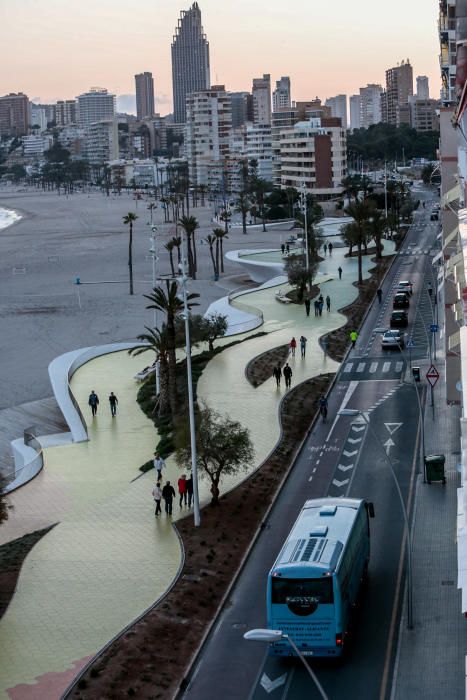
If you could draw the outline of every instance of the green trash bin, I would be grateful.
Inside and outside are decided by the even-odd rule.
[[[429,455],[424,458],[427,484],[429,484],[433,481],[442,481],[443,485],[447,484],[446,483],[445,472],[445,455]]]

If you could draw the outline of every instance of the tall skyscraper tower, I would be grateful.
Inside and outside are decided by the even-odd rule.
[[[282,76],[280,80],[276,81],[276,88],[273,93],[273,111],[275,112],[280,109],[287,108],[291,108],[291,97],[290,78],[287,76]]]
[[[416,91],[417,97],[420,99],[429,100],[429,80],[427,76],[417,76],[416,81],[417,88]]]
[[[180,16],[171,47],[174,113],[174,123],[186,123],[186,97],[191,93],[210,88],[209,44],[203,30],[201,19],[201,12],[196,1],[188,11],[181,11]]]
[[[154,87],[153,77],[151,72],[146,72],[135,75],[136,97],[137,119],[141,120],[148,117],[153,117],[155,114]]]
[[[271,125],[271,87],[270,74],[263,74],[263,78],[254,78],[253,81],[252,91],[253,99],[253,118],[255,124],[264,125]]]
[[[403,62],[397,66],[386,71],[386,92],[387,114],[386,118],[388,123],[398,126],[402,123],[407,123],[409,112],[409,97],[413,95],[413,70],[409,60]]]

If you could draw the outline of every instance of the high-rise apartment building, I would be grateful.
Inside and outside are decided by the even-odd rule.
[[[413,96],[410,100],[409,104],[410,112],[410,123],[412,127],[418,131],[439,131],[439,116],[440,102],[437,100],[420,98],[417,96]]]
[[[236,129],[242,126],[248,121],[253,122],[253,106],[251,93],[245,92],[230,92],[229,95],[231,100],[232,120],[232,129]]]
[[[188,11],[182,11],[175,32],[171,48],[174,115],[174,122],[183,124],[186,120],[186,99],[192,93],[210,88],[209,44],[203,30],[200,9],[196,1]]]
[[[137,119],[140,120],[147,118],[152,118],[155,114],[154,82],[153,77],[151,72],[146,72],[135,75],[136,101]]]
[[[45,131],[47,128],[47,121],[46,110],[42,106],[31,103],[30,106],[30,125],[41,132]]]
[[[118,129],[118,124],[116,119],[106,119],[88,125],[86,131],[87,131],[85,151],[87,159],[92,166],[100,166],[109,161],[119,158]]]
[[[30,106],[28,97],[22,93],[11,93],[0,98],[0,136],[6,136],[13,137],[26,135],[28,132],[30,116]]]
[[[383,90],[382,86],[378,84],[368,84],[364,87],[360,88],[359,92],[360,98],[360,106],[361,110],[360,119],[361,127],[367,128],[382,121],[382,106],[381,97]]]
[[[361,128],[361,99],[359,94],[349,96],[350,118],[350,131],[353,131],[357,129]]]
[[[253,105],[253,120],[256,125],[271,125],[271,82],[269,74],[263,74],[263,78],[254,78],[252,87]]]
[[[66,126],[70,124],[77,124],[77,104],[76,100],[61,100],[56,103],[55,117],[57,126]]]
[[[341,119],[342,128],[346,130],[348,125],[347,112],[347,95],[341,94],[327,99],[326,98],[325,105],[331,108],[331,112],[332,116]]]
[[[116,100],[115,95],[111,94],[104,88],[92,87],[90,91],[81,95],[76,98],[77,102],[77,117],[79,126],[86,128],[91,124],[105,120],[111,119],[115,116]]]
[[[408,107],[409,97],[413,95],[413,70],[409,60],[400,62],[397,66],[386,71],[386,94],[385,98],[386,102],[385,115],[387,123],[398,126],[409,121],[408,115],[409,111]]]
[[[441,93],[441,98],[442,104],[447,106],[455,101],[456,71],[456,57],[457,53],[456,36],[456,10],[457,0],[440,0],[439,5],[439,17],[440,61],[442,86]]]
[[[430,98],[429,93],[429,78],[426,76],[416,76],[416,94],[419,99],[427,100]]]
[[[280,78],[280,80],[276,81],[276,88],[273,93],[273,111],[275,112],[281,109],[291,107],[291,96],[290,79],[288,76],[284,76]]]

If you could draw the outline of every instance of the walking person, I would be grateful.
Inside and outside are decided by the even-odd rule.
[[[176,496],[175,491],[173,487],[170,483],[168,480],[162,490],[162,497],[165,502],[165,511],[168,515],[172,515],[172,510],[173,500]]]
[[[284,375],[286,388],[290,388],[291,386],[292,370],[288,364],[287,362],[283,370]]]
[[[97,413],[97,408],[99,403],[99,399],[93,388],[93,390],[89,396],[88,403],[91,408],[93,418]]]
[[[328,405],[327,398],[323,395],[322,394],[319,400],[319,410],[322,417],[322,422],[326,422],[328,410]]]
[[[323,250],[324,250],[324,254],[326,255],[328,246],[327,247],[327,243],[324,243]]]
[[[283,256],[285,252],[285,244],[282,243],[281,246],[281,252]]]
[[[287,255],[288,255],[290,251],[290,246],[288,242],[286,245],[286,251]]]
[[[162,480],[162,471],[165,467],[165,462],[163,458],[161,457],[159,452],[158,451],[154,453],[153,465],[157,472],[157,480],[160,481]]]
[[[291,341],[290,342],[290,348],[292,357],[295,357],[295,352],[297,345],[297,343],[295,337],[292,337]]]
[[[182,508],[182,504],[187,505],[187,483],[186,476],[184,473],[178,480],[179,503],[180,508]]]
[[[328,247],[329,249],[329,255],[331,255],[332,254],[333,246],[332,242],[330,242]]]
[[[352,344],[352,348],[355,348],[356,341],[358,337],[358,335],[357,331],[354,330],[350,332],[350,339]]]
[[[186,490],[188,502],[187,504],[189,509],[190,508],[191,508],[193,497],[193,477],[191,472],[189,477],[186,481]]]
[[[314,306],[315,316],[318,316],[319,314],[319,301],[317,300],[314,301]]]
[[[322,313],[324,304],[323,300],[322,300],[318,302],[318,308],[319,316],[322,316]]]
[[[310,299],[308,298],[306,298],[304,304],[305,304],[306,316],[309,317],[310,313],[310,308],[311,304],[310,303]]]
[[[338,268],[339,279],[341,280],[342,276],[342,269],[340,265]]]
[[[307,338],[306,337],[302,335],[300,338],[300,342],[301,356],[303,358],[305,357],[306,351]]]
[[[330,312],[331,308],[331,300],[329,295],[327,295],[326,298],[326,303],[327,311]]]
[[[382,289],[380,288],[379,287],[377,291],[377,295],[378,299],[380,305],[382,301]]]
[[[276,386],[279,387],[281,382],[282,372],[281,367],[279,362],[274,368],[273,371],[273,375],[276,380]]]
[[[116,408],[118,403],[118,399],[114,392],[111,392],[109,396],[109,403],[112,417],[115,417],[117,408]]]
[[[160,486],[160,482],[158,481],[154,487],[152,493],[155,503],[155,516],[157,517],[162,512],[161,510],[161,506],[162,492]]]

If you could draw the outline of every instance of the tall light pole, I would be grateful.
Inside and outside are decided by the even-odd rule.
[[[158,260],[156,249],[156,235],[157,227],[152,224],[152,208],[151,210],[151,234],[150,239],[151,245],[149,250],[152,260],[152,285],[153,291],[156,286],[156,264]],[[160,394],[160,364],[158,360],[156,363],[156,394]],[[154,305],[153,316],[153,321],[154,329],[157,329],[158,317],[157,310]]]
[[[407,510],[396,474],[394,470],[393,464],[384,446],[364,412],[357,409],[341,409],[338,413],[339,416],[347,416],[354,417],[359,416],[367,426],[373,437],[380,446],[388,465],[395,484],[403,514],[406,537],[407,537],[407,625],[409,630],[413,629],[413,594],[412,571],[412,535]]]
[[[309,281],[309,256],[308,233],[307,210],[307,199],[306,186],[303,180],[301,187],[301,199],[302,209],[304,217],[304,225],[305,247],[306,270],[308,274],[308,283]]]
[[[387,187],[387,165],[385,161],[384,168],[384,191],[385,211],[385,218],[387,222],[388,214],[388,208]]]

